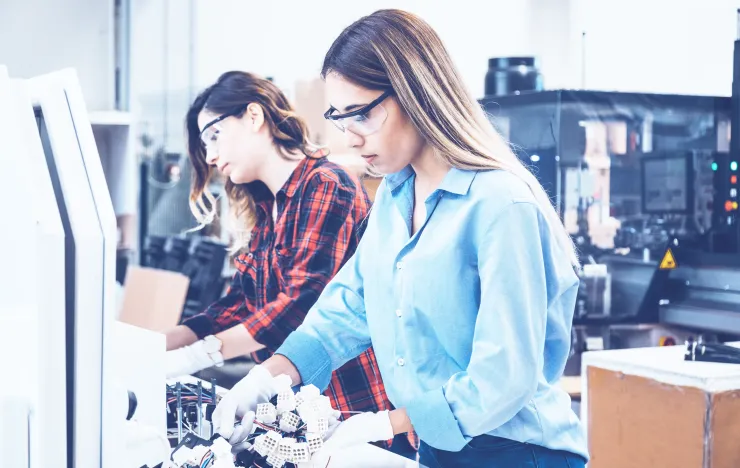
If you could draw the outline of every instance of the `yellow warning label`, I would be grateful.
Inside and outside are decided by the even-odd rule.
[[[659,269],[675,269],[677,266],[675,259],[670,248],[666,252],[660,264]]]

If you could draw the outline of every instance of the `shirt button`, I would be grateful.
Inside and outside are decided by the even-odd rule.
[[[399,358],[397,361],[398,366],[402,366],[401,367],[405,365],[405,360],[403,358]]]
[[[397,309],[395,312],[398,318],[401,318],[402,317],[402,313],[401,309]]]
[[[396,266],[399,270],[403,268],[403,263],[401,262],[397,262]]]

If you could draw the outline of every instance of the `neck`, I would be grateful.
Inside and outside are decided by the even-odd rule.
[[[431,146],[427,146],[423,151],[411,164],[416,175],[415,182],[416,187],[423,191],[430,192],[434,191],[441,183],[451,167],[434,154],[434,150]]]
[[[285,184],[290,177],[301,160],[297,154],[294,158],[288,159],[275,147],[267,159],[268,163],[263,168],[259,178],[268,188],[274,196]]]

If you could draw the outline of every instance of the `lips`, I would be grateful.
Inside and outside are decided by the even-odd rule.
[[[361,155],[361,157],[367,161],[369,163],[373,161],[377,156],[378,155],[375,154],[371,155]]]
[[[224,171],[229,165],[228,163],[224,164],[223,166],[219,166],[218,169],[219,171],[223,173]]]

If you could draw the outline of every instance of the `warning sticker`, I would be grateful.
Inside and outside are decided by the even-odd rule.
[[[675,259],[672,252],[670,248],[668,248],[660,264],[659,269],[675,269],[677,266]]]

